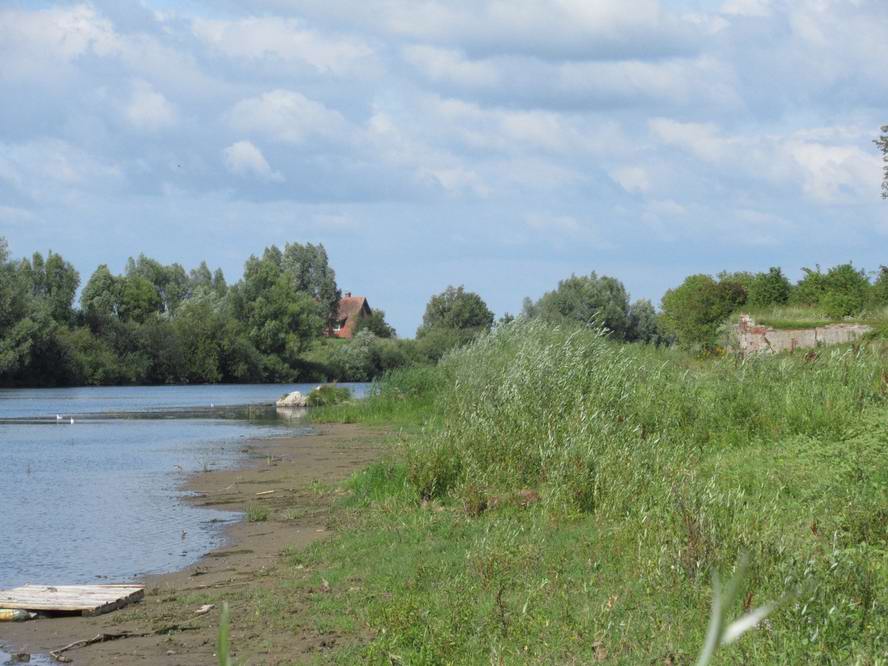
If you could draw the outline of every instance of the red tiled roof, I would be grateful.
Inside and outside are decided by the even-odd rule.
[[[367,302],[366,297],[360,296],[344,296],[339,300],[338,320],[342,321],[346,321],[348,318],[358,314],[363,308]]]

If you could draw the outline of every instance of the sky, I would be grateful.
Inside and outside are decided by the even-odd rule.
[[[223,0],[51,2],[4,0],[0,4],[0,230],[15,257],[52,249],[76,265],[84,283],[101,262],[120,272],[129,256],[144,254],[191,268],[203,260],[237,281],[247,258],[274,243],[324,243],[342,289],[367,296],[405,338],[413,335],[430,296],[453,284],[478,292],[498,315],[519,311],[524,297],[537,298],[570,274],[606,273],[622,280],[633,297],[657,302],[688,274],[781,267],[794,279],[807,267],[847,262],[872,270],[888,260],[888,203],[880,198],[881,161],[872,141],[888,118],[888,1],[868,0]]]

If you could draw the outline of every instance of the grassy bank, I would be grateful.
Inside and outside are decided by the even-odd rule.
[[[885,366],[881,347],[831,350],[811,361],[799,356],[701,362],[671,352],[611,343],[594,331],[523,323],[509,326],[446,359],[438,369],[392,374],[367,402],[321,411],[324,420],[394,422],[410,427],[388,462],[375,465],[351,480],[351,496],[340,512],[345,529],[333,540],[291,556],[282,574],[286,584],[328,587],[311,609],[318,626],[346,637],[332,657],[340,662],[424,664],[465,663],[692,663],[703,641],[709,612],[712,570],[727,578],[742,552],[750,554],[751,568],[733,615],[789,592],[796,595],[759,628],[719,654],[722,663],[884,663],[888,634],[888,439]]]
[[[865,324],[881,330],[888,327],[888,308],[877,306],[869,308],[855,316],[840,318],[831,317],[824,309],[814,306],[792,305],[770,306],[764,309],[744,308],[743,312],[747,313],[755,320],[757,324],[777,329],[808,329],[840,323],[854,323]],[[736,324],[741,313],[737,312],[731,318],[730,324]]]

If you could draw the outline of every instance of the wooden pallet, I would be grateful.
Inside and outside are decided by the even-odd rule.
[[[21,609],[30,611],[78,613],[85,616],[100,615],[123,607],[144,597],[144,585],[94,585],[48,586],[27,585],[9,590],[0,590],[0,608]]]

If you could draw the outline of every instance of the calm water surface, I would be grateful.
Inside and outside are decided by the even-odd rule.
[[[314,385],[224,386],[146,387],[0,390],[0,501],[0,588],[24,584],[67,584],[128,581],[143,574],[181,569],[221,543],[223,524],[239,518],[236,514],[187,505],[179,486],[190,472],[230,467],[243,457],[242,447],[247,438],[285,436],[306,431],[298,422],[275,418],[273,409],[234,409],[235,405],[267,405],[289,390],[309,391]],[[353,385],[356,394],[363,394],[366,385]]]

